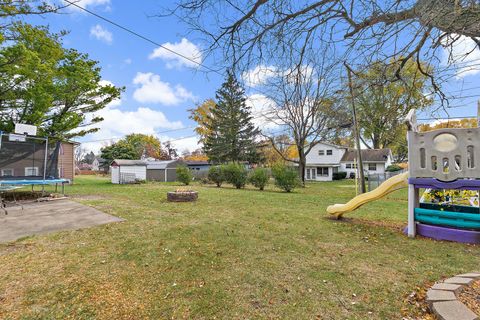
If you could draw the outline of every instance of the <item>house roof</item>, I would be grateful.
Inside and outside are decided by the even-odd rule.
[[[190,166],[206,166],[211,164],[207,161],[198,161],[192,160],[190,161],[185,161],[186,164]]]
[[[386,162],[391,155],[391,151],[388,147],[384,149],[362,149],[361,151],[362,161],[365,162]],[[341,162],[353,162],[356,157],[356,150],[351,149],[346,151],[341,160]]]
[[[145,161],[146,165],[147,165],[147,169],[164,169],[169,168],[176,167],[176,165],[182,163],[181,161],[177,160],[166,160],[162,161]]]
[[[146,165],[145,161],[141,160],[133,160],[119,159],[115,159],[112,161],[112,165],[115,164],[119,166],[146,166]]]
[[[317,144],[315,145],[317,146],[321,144],[327,145],[338,149],[348,149],[348,147],[341,146],[333,144],[328,142],[321,141]]]
[[[62,141],[62,143],[66,143],[71,144],[75,146],[77,146],[81,145],[81,142],[70,140],[64,140],[66,141]]]

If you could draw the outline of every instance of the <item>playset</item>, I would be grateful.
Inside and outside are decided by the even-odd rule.
[[[411,110],[408,115],[406,121],[408,128],[408,158],[409,172],[394,176],[372,191],[359,195],[345,204],[336,204],[328,207],[327,212],[339,218],[344,214],[354,210],[368,202],[376,200],[400,188],[408,187],[408,224],[406,232],[410,238],[419,235],[440,240],[446,240],[469,243],[480,243],[480,211],[478,197],[478,193],[480,189],[480,127],[474,128],[445,128],[424,132],[418,131],[415,110]],[[420,200],[420,190],[424,190],[424,196]]]

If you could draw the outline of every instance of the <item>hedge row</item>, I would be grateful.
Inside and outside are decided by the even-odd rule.
[[[231,164],[214,166],[210,167],[208,174],[208,180],[220,187],[225,182],[233,185],[239,189],[244,187],[248,183],[261,190],[264,190],[265,186],[269,183],[270,175],[267,169],[263,168],[258,168],[254,169],[249,172],[242,164],[229,163]],[[272,168],[272,176],[275,180],[275,185],[287,192],[290,192],[299,185],[299,181],[297,171],[293,168],[281,165],[279,165]]]

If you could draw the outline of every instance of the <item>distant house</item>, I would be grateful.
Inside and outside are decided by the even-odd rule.
[[[385,173],[386,168],[391,165],[393,161],[393,157],[390,149],[387,148],[383,149],[365,149],[361,150],[362,162],[363,162],[364,170],[372,174],[381,174]],[[356,161],[354,160],[356,157],[356,150],[347,150],[343,156],[341,160],[341,171],[347,172],[347,176],[350,176],[350,173],[356,173]]]
[[[339,171],[341,159],[347,150],[347,148],[327,143],[319,143],[314,146],[306,157],[306,163],[305,174],[306,180],[323,181],[331,181],[333,177],[333,173]]]
[[[93,168],[92,164],[84,163],[79,163],[77,167],[79,171],[85,170],[89,171],[94,170],[91,168]]]
[[[345,147],[323,142],[315,145],[306,157],[306,163],[305,174],[306,180],[319,181],[332,181],[334,172],[347,172],[347,177],[356,171],[356,161],[354,161],[356,155],[354,151]],[[364,165],[364,170],[367,170],[371,173],[383,173],[388,166],[392,164],[392,155],[390,149],[365,149],[361,151],[362,153],[362,161]]]
[[[108,160],[99,157],[95,157],[93,161],[91,166],[91,170],[95,171],[100,172],[108,173],[109,169],[109,165]]]
[[[208,171],[211,165],[208,161],[185,161],[185,163],[190,170],[198,172],[203,172]]]

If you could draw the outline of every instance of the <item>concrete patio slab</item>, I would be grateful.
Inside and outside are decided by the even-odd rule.
[[[123,221],[123,219],[109,215],[91,207],[69,200],[57,200],[40,203],[32,203],[24,205],[22,210],[19,206],[8,208],[8,215],[0,214],[0,242],[6,242],[13,241],[22,237],[59,231],[80,229],[113,222],[118,222]]]

